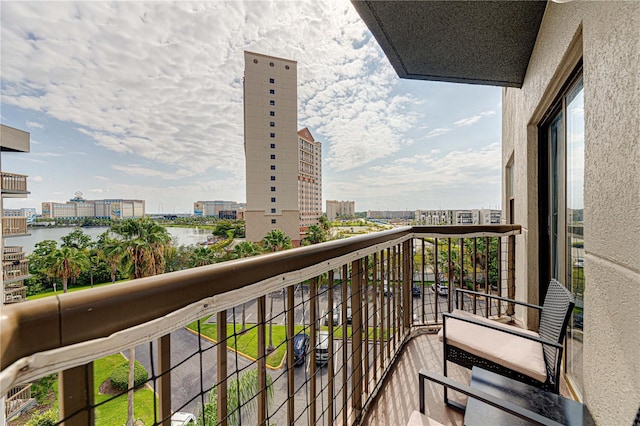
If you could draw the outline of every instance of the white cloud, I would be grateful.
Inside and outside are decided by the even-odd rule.
[[[468,126],[473,124],[477,122],[481,119],[481,115],[474,115],[474,116],[467,118],[462,119],[455,122],[454,121],[454,125],[459,127],[464,126]]]
[[[488,110],[480,113],[481,116],[492,116],[496,114],[497,113],[493,110]]]
[[[43,157],[61,157],[64,155],[60,153],[46,152],[34,152],[30,154],[33,155]]]
[[[102,193],[104,192],[103,189],[99,188],[94,188],[96,189],[90,189],[89,192],[94,193]]]
[[[29,176],[28,179],[29,182],[42,182],[43,179],[42,176]]]
[[[43,125],[37,122],[29,121],[28,121],[25,123],[27,127],[34,128],[38,128],[43,129],[44,127]]]
[[[436,128],[428,133],[426,137],[429,139],[435,137],[448,133],[451,130],[448,128]]]

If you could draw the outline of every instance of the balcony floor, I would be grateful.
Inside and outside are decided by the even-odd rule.
[[[435,372],[442,373],[442,366],[443,348],[436,334],[423,334],[415,337],[409,341],[400,355],[395,367],[387,379],[367,415],[363,424],[370,425],[406,425],[413,411],[419,411],[418,384],[418,372],[422,367]],[[432,419],[446,425],[463,425],[463,414],[446,406],[443,402],[443,391],[442,386],[427,381],[425,385],[426,405],[426,414]],[[449,376],[453,379],[462,383],[469,383],[471,374],[469,370],[460,367],[449,362]],[[466,397],[450,391],[449,398],[466,404]]]

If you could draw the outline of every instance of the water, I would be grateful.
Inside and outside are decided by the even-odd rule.
[[[58,247],[62,242],[61,237],[65,236],[72,232],[75,228],[69,227],[59,228],[37,227],[29,227],[28,232],[32,235],[20,237],[5,238],[5,246],[22,246],[26,254],[32,253],[37,243],[46,240],[54,240],[58,242]],[[177,245],[190,245],[199,243],[207,240],[207,235],[211,234],[210,230],[195,228],[181,228],[167,227],[168,232],[176,242]],[[92,241],[96,241],[99,235],[110,229],[107,227],[86,227],[81,229],[87,235],[91,237]]]

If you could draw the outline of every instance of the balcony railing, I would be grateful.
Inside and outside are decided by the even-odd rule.
[[[7,398],[5,402],[5,418],[9,419],[17,414],[22,410],[24,410],[30,405],[35,405],[35,401],[31,395],[31,384],[16,386],[7,393]]]
[[[514,235],[521,232],[518,225],[495,225],[489,226],[407,227],[136,280],[129,282],[51,297],[5,307],[0,328],[1,358],[0,393],[6,393],[14,384],[28,382],[52,373],[60,372],[59,414],[66,425],[93,424],[97,413],[108,408],[111,400],[96,402],[93,379],[94,360],[135,347],[135,357],[146,366],[150,376],[147,383],[158,397],[144,424],[169,424],[173,411],[190,411],[201,417],[205,406],[206,424],[294,424],[354,424],[361,420],[415,327],[439,328],[442,311],[452,309],[453,287],[461,285],[488,292],[513,292]],[[509,306],[490,305],[480,298],[466,301],[489,316],[508,314]],[[255,379],[255,390],[242,400],[237,383],[245,383]],[[298,353],[293,344],[305,333],[308,337],[308,349]],[[113,398],[127,398],[125,392]]]
[[[4,303],[7,304],[22,302],[27,300],[26,290],[27,288],[21,283],[14,283],[9,285],[5,285],[4,294]]]
[[[25,254],[21,246],[5,246],[3,249],[3,261],[16,260],[21,260],[25,258]]]
[[[29,277],[28,260],[23,259],[21,260],[3,261],[3,280],[5,284],[23,280]]]
[[[27,176],[13,173],[1,172],[1,187],[2,193],[27,193]]]
[[[2,236],[5,237],[25,235],[27,234],[27,224],[26,217],[2,217]]]

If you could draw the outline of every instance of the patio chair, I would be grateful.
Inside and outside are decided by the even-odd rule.
[[[527,384],[559,394],[560,366],[566,327],[575,303],[573,295],[556,280],[552,280],[549,285],[543,306],[534,305],[497,296],[460,289],[456,292],[479,295],[489,299],[496,299],[540,310],[539,333],[494,321],[490,319],[457,309],[450,313],[443,313],[443,326],[439,334],[444,346],[443,374],[447,377],[447,362],[452,362],[469,369],[476,366]],[[448,405],[457,406],[448,400],[445,387],[445,401]]]

